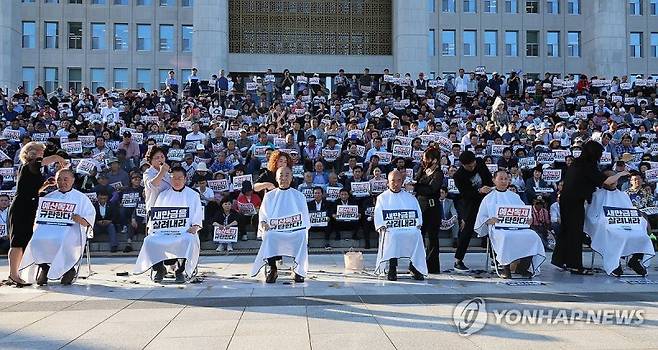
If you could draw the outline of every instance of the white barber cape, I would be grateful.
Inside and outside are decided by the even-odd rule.
[[[186,232],[191,226],[195,225],[202,226],[203,214],[203,210],[200,198],[199,193],[186,186],[181,191],[177,191],[171,188],[160,193],[151,209],[166,207],[184,207],[189,208],[189,214],[184,227],[180,229],[180,234],[160,234],[152,230],[150,219],[148,224],[149,230],[149,234],[145,238],[138,257],[133,272],[136,274],[140,274],[148,270],[155,264],[165,260],[179,258],[179,259],[186,258],[185,271],[188,278],[192,277],[193,273],[197,266],[200,252],[200,242],[198,234],[193,234]]]
[[[310,220],[306,198],[302,193],[293,188],[283,189],[278,188],[266,193],[259,210],[259,223],[258,236],[263,239],[257,256],[252,267],[251,273],[252,277],[257,275],[262,267],[267,264],[267,259],[276,256],[285,256],[294,258],[294,272],[305,278],[308,270],[308,232],[310,228]],[[270,226],[270,230],[264,230],[260,224],[263,220]]]
[[[87,228],[83,227],[77,223],[69,226],[35,223],[33,236],[27,246],[20,265],[22,276],[26,281],[32,282],[36,281],[36,270],[39,264],[46,263],[51,265],[47,277],[51,279],[59,279],[80,261],[84,252],[87,237],[86,232]],[[72,189],[64,194],[58,190],[47,194],[44,198],[76,203],[74,212],[86,220],[90,225],[94,225],[96,212],[92,203],[87,196],[76,189]]]
[[[422,225],[422,212],[416,197],[403,190],[397,193],[387,190],[377,196],[374,212],[374,226],[377,231],[383,227],[387,228],[385,233],[380,235],[375,274],[383,273],[382,265],[387,263],[392,258],[409,258],[417,270],[423,275],[428,275],[424,243],[420,229]]]
[[[499,191],[494,188],[490,193],[486,195],[480,205],[474,226],[474,230],[478,233],[478,237],[482,237],[489,236],[493,249],[496,254],[496,260],[502,265],[508,265],[518,259],[530,256],[532,257],[532,267],[535,273],[539,271],[539,267],[545,260],[545,251],[541,240],[538,234],[529,228],[511,229],[496,228],[495,225],[486,225],[488,219],[497,217],[497,207],[500,205],[526,205],[517,194],[508,190],[503,192]]]
[[[611,191],[604,189],[598,189],[593,195],[591,204],[587,206],[583,231],[591,237],[591,248],[603,256],[603,268],[608,275],[619,266],[620,258],[637,253],[644,253],[642,264],[648,267],[649,261],[655,254],[651,241],[647,234],[647,223],[644,217],[640,219],[641,223],[639,227],[628,230],[608,224],[604,213],[603,206],[626,208],[634,208],[629,196],[624,192],[617,190]]]

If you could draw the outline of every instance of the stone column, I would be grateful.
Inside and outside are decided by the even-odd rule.
[[[193,56],[192,61],[194,66],[198,68],[198,74],[201,79],[208,79],[213,74],[218,74],[220,69],[224,69],[228,74],[229,28],[229,22],[228,0],[195,0],[193,11]],[[185,80],[188,77],[180,77]]]
[[[393,20],[392,24],[393,30],[393,35],[392,42],[394,67],[391,68],[395,72],[399,72],[402,77],[405,73],[410,72],[412,78],[416,80],[418,72],[422,71],[427,74],[429,69],[428,37],[429,33],[429,16],[427,6],[427,1],[419,0],[393,0],[392,10]]]
[[[0,14],[0,87],[4,90],[6,85],[12,92],[20,83],[22,79],[21,53],[22,47],[21,43],[20,14],[20,0],[7,0],[9,4],[3,7]]]
[[[599,0],[595,1],[582,1],[587,30],[582,31],[582,56],[586,59],[589,76],[595,75],[604,76],[608,79],[627,71],[628,67],[628,37],[626,21],[627,1],[611,0]]]

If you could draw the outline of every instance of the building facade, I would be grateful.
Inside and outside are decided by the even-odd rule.
[[[374,73],[381,73],[383,69],[415,75],[422,70],[431,77],[455,72],[460,66],[468,70],[484,65],[488,72],[520,71],[526,74],[583,74],[606,76],[629,74],[658,75],[658,0],[295,0],[277,1],[255,0],[5,0],[0,16],[0,87],[12,89],[23,84],[28,92],[40,84],[49,92],[58,86],[79,88],[83,86],[116,88],[143,87],[149,90],[160,88],[169,70],[174,70],[184,81],[193,66],[198,67],[200,76],[205,79],[223,69],[228,72],[261,73],[269,68],[277,72],[334,74],[339,67],[350,73],[360,73],[366,66]]]

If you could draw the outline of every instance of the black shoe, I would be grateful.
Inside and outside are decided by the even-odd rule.
[[[620,277],[623,273],[623,269],[621,265],[621,263],[617,268],[612,271],[611,274],[612,275],[616,277]]]
[[[47,277],[49,269],[49,265],[45,264],[39,266],[40,271],[37,277],[36,283],[38,286],[42,286],[47,285],[48,281],[48,277]]]
[[[631,258],[628,263],[627,266],[632,269],[635,273],[641,276],[643,276],[647,275],[647,271],[645,267],[642,264],[639,259],[635,259]]]
[[[511,279],[512,275],[511,276],[511,271],[509,267],[510,266],[505,266],[501,269],[500,274],[501,278],[507,279]]]
[[[133,251],[131,250],[133,250],[131,245],[129,244],[125,246],[123,250],[124,253],[129,253]]]
[[[275,283],[278,276],[278,274],[276,266],[271,266],[270,269],[269,273],[267,274],[265,282],[268,283]]]
[[[305,279],[304,278],[304,277],[295,273],[294,280],[297,283],[303,283]]]
[[[72,268],[66,272],[62,277],[61,280],[61,284],[64,285],[71,285],[76,275],[76,273],[75,268]]]
[[[469,270],[469,268],[462,262],[464,261],[459,261],[454,263],[454,270],[458,272],[468,272]]]
[[[185,276],[183,271],[179,272],[176,272],[175,277],[175,283],[180,284],[186,283],[185,282]]]
[[[422,281],[424,280],[424,276],[411,264],[409,266],[409,270],[412,274],[413,279],[415,280]]]
[[[164,266],[160,265],[156,266],[158,267],[154,267],[155,272],[155,276],[153,277],[153,281],[157,283],[161,283],[163,280],[166,274],[166,269]]]
[[[397,281],[397,268],[395,267],[389,267],[389,269],[387,275],[387,279],[390,281]]]
[[[116,253],[118,251],[118,247],[116,246],[112,246],[110,250],[111,253]]]

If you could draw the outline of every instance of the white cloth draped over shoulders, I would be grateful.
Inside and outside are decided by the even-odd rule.
[[[30,282],[35,282],[37,265],[46,263],[51,265],[47,275],[49,279],[60,279],[62,275],[76,265],[82,257],[87,239],[86,228],[77,223],[70,226],[54,225],[35,222],[33,236],[26,248],[20,266],[22,278]],[[51,192],[44,197],[50,199],[76,203],[74,213],[82,217],[92,226],[95,221],[95,208],[87,196],[77,190],[73,189],[65,193],[58,191]]]
[[[603,268],[609,275],[618,266],[621,258],[637,253],[644,253],[642,261],[644,266],[649,266],[649,261],[655,254],[652,243],[647,234],[647,221],[642,217],[640,226],[635,226],[628,230],[608,224],[603,210],[604,206],[624,208],[634,208],[629,196],[624,192],[617,190],[611,191],[604,189],[598,189],[593,195],[591,204],[587,206],[583,231],[591,237],[591,248],[603,256]]]
[[[497,217],[497,207],[502,205],[521,206],[525,204],[517,194],[508,190],[503,192],[493,189],[490,193],[486,195],[480,205],[474,226],[475,231],[478,233],[478,237],[482,237],[489,236],[493,249],[496,254],[496,260],[502,265],[508,265],[518,259],[530,256],[532,257],[532,266],[535,272],[539,272],[539,267],[545,260],[545,252],[543,244],[538,234],[529,228],[511,229],[496,228],[495,225],[486,225],[488,219]]]
[[[199,194],[187,186],[181,191],[177,191],[172,188],[161,192],[151,208],[166,207],[185,207],[189,208],[189,216],[184,227],[180,229],[181,233],[176,235],[167,235],[154,233],[152,229],[149,229],[149,235],[145,238],[133,271],[136,275],[142,273],[150,269],[154,264],[168,259],[183,258],[187,259],[185,266],[185,272],[188,277],[191,277],[198,263],[200,251],[200,242],[198,234],[193,234],[186,232],[190,227],[194,225],[202,226],[203,214],[203,210]]]
[[[294,258],[294,272],[305,278],[308,270],[308,232],[310,228],[310,218],[306,198],[302,193],[293,188],[283,189],[278,188],[266,193],[259,210],[259,237],[262,237],[262,242],[251,271],[251,276],[256,276],[261,268],[267,264],[267,259],[276,256],[285,256]],[[263,230],[260,223],[264,221],[270,226],[270,230]]]
[[[403,190],[397,193],[387,190],[377,196],[374,212],[374,226],[377,231],[383,227],[387,228],[385,233],[379,235],[379,246],[375,270],[376,274],[382,273],[387,262],[392,258],[409,258],[417,270],[424,275],[428,275],[428,271],[424,244],[420,228],[422,224],[422,213],[419,203],[415,196]]]

